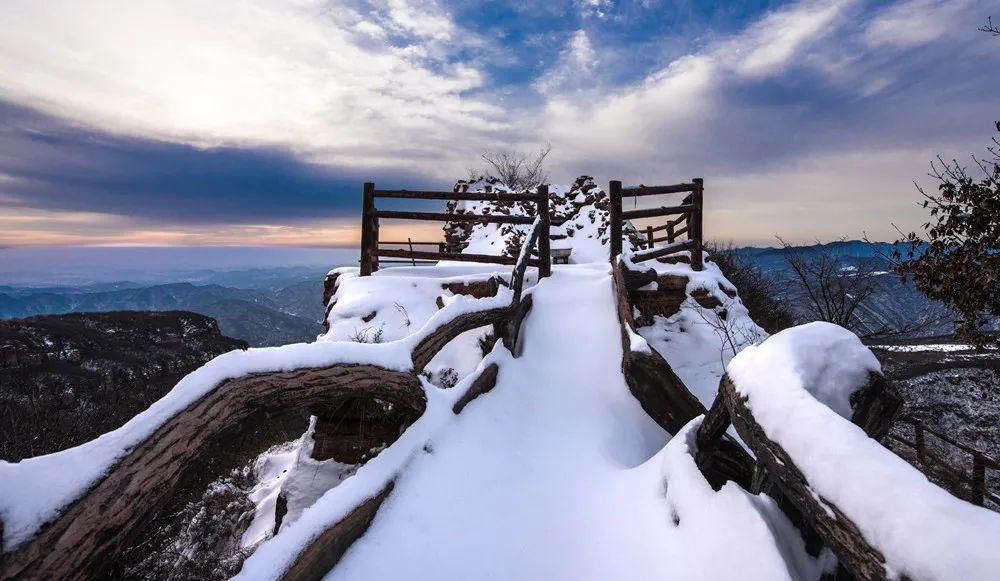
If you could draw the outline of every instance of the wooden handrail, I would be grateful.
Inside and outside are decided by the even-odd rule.
[[[627,220],[665,216],[669,215],[686,214],[694,213],[697,209],[695,205],[681,205],[679,206],[666,206],[655,208],[641,209],[622,212],[622,219]]]
[[[366,215],[375,218],[398,219],[449,222],[475,222],[505,224],[532,224],[535,218],[531,216],[517,216],[502,214],[465,214],[383,210],[373,210]]]
[[[683,183],[679,184],[660,186],[645,186],[643,185],[625,188],[622,189],[622,195],[630,197],[675,193],[694,192],[696,188],[696,183]]]
[[[539,194],[502,192],[456,192],[434,191],[394,190],[374,190],[374,196],[381,198],[410,199],[428,199],[466,201],[498,201],[521,202],[537,202],[540,198]]]
[[[637,253],[632,256],[633,262],[640,262],[674,254],[691,249],[696,245],[692,239],[679,242],[675,242],[666,246],[655,248]]]

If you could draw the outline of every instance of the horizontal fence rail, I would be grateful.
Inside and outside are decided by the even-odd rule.
[[[694,270],[703,270],[703,196],[704,186],[702,178],[696,178],[690,183],[656,186],[640,186],[624,188],[620,181],[610,181],[609,192],[611,200],[610,219],[611,257],[613,261],[621,253],[624,223],[631,220],[677,216],[660,225],[647,227],[645,233],[645,251],[633,255],[632,260],[638,262],[665,257],[685,251],[690,251],[690,261]],[[622,198],[668,194],[690,193],[677,205],[622,211]],[[658,247],[654,245],[666,242],[666,246]],[[665,236],[655,236],[659,232],[665,232]],[[687,236],[687,240],[678,240],[683,236]]]
[[[385,242],[379,240],[380,219],[392,219],[425,221],[533,225],[540,218],[540,232],[537,239],[538,259],[529,258],[527,263],[538,267],[540,277],[549,276],[551,268],[551,255],[549,239],[550,224],[548,189],[547,185],[540,185],[535,193],[418,191],[414,190],[376,190],[373,183],[365,182],[363,192],[360,276],[368,276],[378,269],[381,258],[402,259],[389,262],[417,264],[417,261],[436,261],[447,260],[508,265],[516,265],[515,257],[474,254],[450,253],[444,251],[443,243]],[[376,206],[376,198],[461,201],[523,202],[535,204],[535,216],[520,216],[496,213],[486,214],[380,210]],[[414,250],[414,245],[438,245],[438,251]],[[408,248],[383,248],[383,246],[405,246]]]
[[[913,450],[918,467],[925,472],[936,467],[944,471],[962,485],[969,486],[969,502],[978,506],[986,506],[987,499],[995,505],[995,509],[1000,510],[1000,496],[987,489],[986,470],[1000,470],[1000,461],[989,456],[982,451],[957,441],[909,417],[898,418],[897,422],[912,426],[914,437],[912,441],[891,432],[889,438]],[[930,450],[927,445],[927,433],[950,446],[970,456],[970,472],[966,472],[948,460],[941,458]]]

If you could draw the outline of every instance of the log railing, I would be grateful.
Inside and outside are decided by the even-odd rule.
[[[487,297],[480,308],[463,310],[449,320],[432,319],[421,330],[399,341],[379,344],[343,344],[344,348],[365,353],[355,362],[338,358],[341,362],[321,367],[253,373],[222,381],[158,426],[152,433],[121,456],[82,495],[60,508],[57,516],[32,533],[31,537],[14,547],[2,546],[3,522],[0,522],[0,579],[87,579],[101,577],[113,563],[116,555],[135,540],[179,486],[183,475],[196,465],[200,452],[230,429],[271,412],[326,407],[346,398],[367,397],[389,402],[406,411],[414,421],[422,415],[428,402],[418,374],[446,344],[464,332],[492,325],[505,346],[514,354],[521,322],[530,308],[531,294],[523,295],[524,273],[534,247],[541,245],[547,220],[537,218],[511,273],[509,304]],[[311,540],[281,575],[282,580],[321,579],[354,541],[363,534],[393,485],[390,479],[376,496],[362,500],[348,515]],[[492,389],[497,377],[497,366],[494,362],[480,371],[454,409],[456,415],[475,397]],[[385,359],[373,353],[398,348],[401,341],[409,350],[410,368],[406,370],[384,368],[363,361]],[[337,343],[309,347],[338,349]],[[45,459],[58,465],[58,454]],[[18,482],[4,482],[5,486],[17,486]],[[45,485],[34,481],[24,486]],[[60,474],[54,465],[49,473]]]
[[[702,178],[694,178],[692,182],[662,186],[642,186],[623,188],[621,181],[610,181],[609,192],[611,202],[610,217],[611,259],[615,259],[622,252],[622,235],[624,223],[631,220],[649,218],[672,217],[662,225],[646,227],[646,249],[631,256],[632,263],[664,257],[684,251],[690,251],[692,269],[703,270],[703,200],[704,184]],[[667,194],[688,193],[680,205],[623,211],[622,204],[624,198]],[[654,247],[659,242],[666,242],[666,246]],[[666,232],[663,236],[655,236],[660,232]]]
[[[360,276],[367,276],[378,270],[381,258],[394,258],[406,262],[447,260],[507,265],[515,265],[516,257],[445,252],[440,246],[437,251],[424,251],[407,248],[382,248],[388,245],[402,245],[402,243],[384,243],[379,240],[380,219],[392,219],[449,222],[465,222],[531,225],[538,216],[542,221],[538,247],[538,259],[529,259],[529,264],[537,266],[541,277],[549,276],[551,269],[551,253],[549,247],[549,228],[550,224],[548,186],[540,185],[535,193],[415,191],[407,190],[376,190],[374,183],[366,182],[363,189]],[[482,214],[379,210],[376,206],[376,198],[420,200],[521,202],[535,203],[536,216],[519,216],[503,214]]]
[[[909,417],[900,417],[896,423],[911,425],[913,432],[913,441],[894,433],[890,433],[888,438],[912,450],[918,468],[927,473],[943,472],[949,481],[953,481],[968,489],[968,501],[978,506],[987,506],[986,501],[992,503],[992,508],[1000,510],[1000,497],[987,488],[987,470],[1000,470],[1000,461],[991,457],[980,450],[962,443]],[[970,462],[970,471],[966,472],[949,461],[938,456],[927,444],[928,435],[969,456]]]
[[[728,375],[724,375],[720,383],[719,392],[712,406],[703,419],[696,435],[696,463],[703,472],[709,470],[717,460],[719,445],[724,439],[728,428],[731,424],[756,458],[751,493],[768,492],[791,520],[803,532],[808,550],[815,555],[824,544],[835,553],[842,567],[857,579],[886,579],[884,554],[862,534],[856,524],[836,505],[815,492],[793,458],[776,442],[770,439],[754,416],[752,406],[738,390]],[[867,385],[851,398],[854,406],[851,421],[861,427],[873,438],[880,439],[885,436],[902,402],[899,393],[880,375],[872,374]]]

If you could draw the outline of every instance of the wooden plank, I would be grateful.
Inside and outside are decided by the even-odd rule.
[[[624,220],[632,220],[637,219],[658,217],[670,215],[685,214],[689,214],[695,212],[698,208],[694,205],[681,205],[677,206],[665,206],[645,209],[633,210],[622,212],[621,218]]]
[[[623,196],[631,197],[642,196],[667,194],[674,193],[693,192],[696,186],[692,183],[681,183],[679,184],[656,186],[645,186],[641,185],[635,187],[623,188],[622,192]]]
[[[499,192],[455,192],[433,191],[399,190],[374,190],[374,196],[382,198],[409,199],[425,199],[468,201],[492,201],[515,202],[529,202],[534,203],[539,200],[539,194]]]
[[[690,240],[675,242],[666,246],[656,248],[652,250],[640,252],[633,255],[632,262],[640,262],[661,257],[666,256],[690,249],[695,246],[694,241]]]
[[[459,214],[404,211],[382,210],[376,210],[366,214],[375,218],[398,219],[430,221],[451,222],[475,222],[505,224],[530,224],[534,222],[534,216],[514,216],[502,214]]]

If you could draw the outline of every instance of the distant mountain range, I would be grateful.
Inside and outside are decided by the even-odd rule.
[[[214,270],[192,264],[193,268],[162,275],[168,277],[153,282],[111,281],[106,273],[91,269],[90,282],[78,285],[44,286],[0,285],[0,320],[34,315],[123,310],[188,310],[215,318],[225,335],[244,340],[254,346],[266,346],[313,340],[322,330],[322,282],[328,266],[257,267],[238,270]],[[911,285],[901,283],[882,258],[891,254],[894,245],[887,243],[871,243],[855,240],[795,247],[793,251],[804,256],[817,255],[825,250],[835,254],[846,269],[873,260],[884,273],[879,275],[879,289],[866,303],[859,314],[864,326],[872,331],[907,327],[915,321],[929,321],[918,334],[946,334],[952,332],[952,317],[940,304],[927,299]],[[777,278],[792,276],[782,248],[744,247],[733,250],[746,260]],[[805,314],[804,298],[789,292],[784,298],[800,313]],[[112,258],[112,249],[103,249]]]
[[[77,312],[188,310],[215,318],[224,335],[244,340],[254,346],[266,346],[313,340],[322,330],[322,273],[296,274],[282,273],[281,277],[272,271],[255,271],[248,273],[214,273],[219,278],[228,278],[237,284],[254,274],[262,276],[254,281],[261,286],[250,288],[185,282],[143,286],[128,282],[91,284],[80,287],[24,287],[0,286],[0,319],[20,318],[35,315]]]

